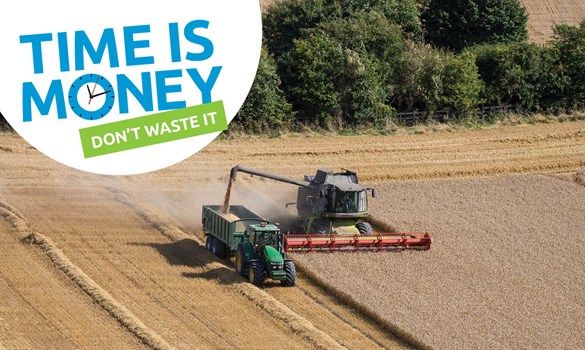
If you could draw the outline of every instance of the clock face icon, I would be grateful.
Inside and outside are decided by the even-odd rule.
[[[102,76],[97,74],[85,74],[76,79],[70,87],[68,96],[69,104],[73,112],[81,118],[88,120],[97,120],[102,118],[110,112],[114,104],[115,98],[114,90],[110,82]]]

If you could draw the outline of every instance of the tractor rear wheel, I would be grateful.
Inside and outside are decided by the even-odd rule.
[[[222,258],[222,259],[226,257],[226,249],[225,244],[218,239],[214,238],[211,245],[212,245],[212,251],[217,257]]]
[[[255,285],[259,287],[262,286],[266,277],[266,271],[264,266],[261,262],[257,261],[253,261],[250,265],[249,272],[249,281]]]
[[[355,225],[359,232],[363,235],[372,235],[373,233],[373,229],[370,223],[366,222],[360,222]]]
[[[249,276],[248,275],[248,263],[246,260],[244,249],[242,245],[239,245],[237,249],[235,256],[236,264],[236,271],[241,275],[245,277]]]
[[[291,287],[295,285],[296,283],[296,268],[293,262],[291,261],[285,261],[284,264],[284,270],[286,274],[286,279],[281,281],[281,284],[287,287]]]

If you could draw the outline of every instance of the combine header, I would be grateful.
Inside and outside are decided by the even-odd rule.
[[[356,173],[345,169],[338,173],[323,169],[319,169],[315,175],[306,175],[302,181],[239,166],[235,166],[231,170],[230,178],[222,211],[226,215],[230,209],[230,195],[233,183],[240,172],[298,186],[297,202],[285,205],[297,205],[298,217],[292,222],[284,239],[284,252],[334,251],[383,251],[413,249],[418,250],[429,250],[432,240],[429,233],[375,233],[370,223],[366,221],[368,217],[368,194],[375,198],[375,190],[360,184]]]
[[[410,249],[429,250],[432,240],[428,233],[379,233],[372,235],[317,235],[313,234],[303,235],[298,235],[290,234],[285,237],[285,250],[288,252],[299,252],[322,251],[330,252],[337,251],[377,251],[400,250]]]

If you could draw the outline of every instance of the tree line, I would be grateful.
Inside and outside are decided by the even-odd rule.
[[[580,26],[556,25],[554,38],[544,46],[527,42],[527,14],[519,0],[456,0],[450,1],[426,0],[281,0],[269,7],[263,14],[263,47],[255,81],[245,103],[231,127],[253,133],[288,129],[305,125],[330,130],[338,130],[360,126],[383,128],[389,121],[396,122],[397,112],[424,111],[430,114],[445,109],[451,119],[473,118],[482,105],[509,104],[524,112],[567,112],[585,107],[585,20]]]

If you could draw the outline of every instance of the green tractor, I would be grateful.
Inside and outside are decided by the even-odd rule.
[[[283,235],[280,233],[280,229],[274,224],[249,224],[247,238],[239,244],[235,253],[236,267],[236,271],[256,285],[261,286],[267,277],[271,279],[280,281],[285,286],[294,286],[296,282],[296,269],[293,261],[285,258]]]
[[[282,285],[289,287],[296,284],[296,269],[293,261],[286,258],[283,234],[278,226],[269,222],[243,206],[238,205],[230,206],[226,214],[221,206],[203,205],[202,224],[207,237],[206,248],[220,258],[225,258],[229,256],[235,256],[237,272],[251,281],[254,285],[262,286],[267,278],[280,281]]]

